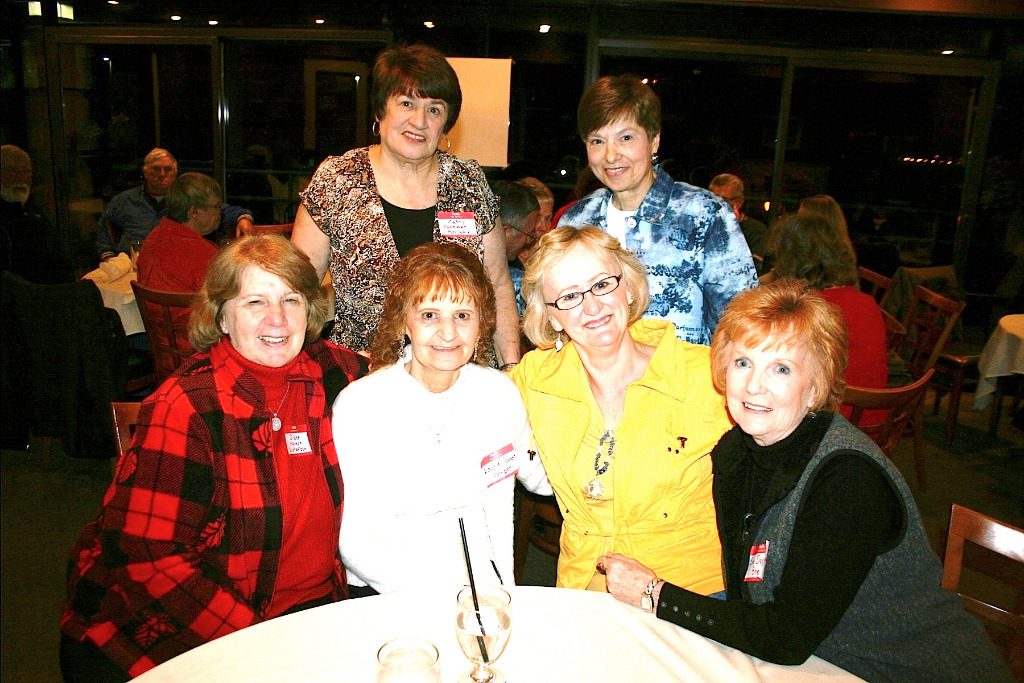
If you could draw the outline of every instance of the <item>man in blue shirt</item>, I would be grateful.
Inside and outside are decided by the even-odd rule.
[[[178,174],[177,161],[169,151],[157,147],[146,155],[142,169],[145,183],[114,196],[109,206],[100,218],[96,242],[97,251],[100,261],[114,257],[119,252],[130,253],[129,245],[131,240],[136,240],[140,243],[167,214],[164,201],[168,188]],[[252,226],[252,213],[246,209],[225,204],[221,208],[221,227],[229,234],[245,234]]]

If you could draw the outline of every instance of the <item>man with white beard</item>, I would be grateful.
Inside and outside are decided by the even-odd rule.
[[[73,269],[60,254],[56,233],[46,220],[25,206],[31,193],[32,179],[32,164],[29,156],[25,151],[14,145],[3,145],[0,149],[0,270],[9,270],[29,281],[38,284],[49,284],[74,281]]]

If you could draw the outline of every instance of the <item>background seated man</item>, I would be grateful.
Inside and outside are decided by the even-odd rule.
[[[26,207],[31,193],[32,181],[32,166],[30,157],[25,151],[14,145],[3,145],[0,149],[0,230],[0,270],[9,270],[28,281],[37,284],[52,284],[70,282],[75,280],[71,264],[60,254],[56,231],[44,218]]]
[[[178,170],[176,159],[165,149],[155,148],[145,157],[142,171],[145,181],[142,185],[125,191],[113,197],[109,206],[100,218],[96,246],[100,262],[112,257],[119,253],[130,253],[129,244],[131,240],[143,241],[167,213],[164,201],[170,186],[177,176]],[[221,205],[219,224],[230,234],[247,232],[252,225],[252,213],[248,210],[237,206]]]
[[[523,315],[524,303],[519,293],[524,272],[523,262],[536,243],[538,236],[536,232],[540,210],[540,206],[535,194],[522,183],[507,181],[497,181],[492,188],[499,200],[501,221],[503,226],[509,270],[513,283],[519,315]]]
[[[737,176],[728,173],[724,173],[714,177],[709,184],[709,189],[727,201],[733,210],[752,255],[753,255],[755,268],[759,276],[765,272],[766,244],[768,229],[766,225],[760,221],[750,217],[744,212],[745,198],[745,189],[743,181]]]

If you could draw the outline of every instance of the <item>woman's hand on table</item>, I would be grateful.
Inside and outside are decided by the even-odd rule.
[[[608,592],[618,600],[635,607],[641,608],[641,599],[648,585],[657,578],[656,573],[634,559],[625,556],[619,553],[609,553],[599,557],[597,564],[597,569],[605,574]],[[655,605],[662,585],[658,585],[653,596]]]

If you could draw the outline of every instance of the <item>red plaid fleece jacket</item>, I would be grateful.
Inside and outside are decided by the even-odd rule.
[[[282,518],[274,466],[269,453],[271,413],[264,407],[263,390],[258,381],[227,354],[223,341],[207,353],[196,357],[143,403],[138,430],[105,497],[98,519],[86,526],[72,549],[68,567],[68,597],[61,620],[62,630],[75,639],[90,641],[133,677],[200,644],[264,620],[276,582],[282,539]],[[351,351],[323,341],[306,346],[288,379],[304,384],[308,408],[310,444],[317,444],[337,514],[336,539],[343,505],[343,487],[329,419],[329,410],[338,391],[365,372],[365,363]],[[344,568],[337,556],[336,598],[345,592]]]

